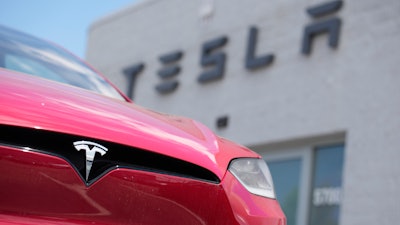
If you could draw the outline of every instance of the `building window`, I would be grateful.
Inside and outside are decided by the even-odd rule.
[[[287,225],[295,225],[295,221],[297,221],[296,215],[298,206],[298,202],[300,178],[300,171],[302,162],[300,158],[294,158],[296,159],[279,160],[268,162],[268,164],[271,174],[273,175],[274,183],[276,190],[277,198],[280,202],[281,206],[284,211],[288,221]],[[285,179],[279,179],[278,177],[281,177]]]
[[[315,149],[314,158],[314,164],[312,188],[312,196],[310,218],[310,225],[317,225],[321,224],[330,225],[338,225],[339,223],[340,206],[342,195],[342,183],[343,157],[344,149],[343,145],[338,145],[340,146],[319,147]]]
[[[266,161],[273,177],[275,189],[277,197],[286,216],[288,225],[339,225],[341,198],[342,200],[342,178],[344,158],[344,144],[324,145],[310,145],[303,147],[293,147],[280,149],[264,150],[260,151]]]

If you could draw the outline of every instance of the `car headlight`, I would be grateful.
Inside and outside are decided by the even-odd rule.
[[[269,170],[267,165],[264,160],[255,158],[239,158],[234,160],[230,163],[229,170],[248,191],[253,194],[275,199],[275,195],[272,178]]]

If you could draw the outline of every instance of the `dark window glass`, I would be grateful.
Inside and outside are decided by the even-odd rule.
[[[287,225],[295,225],[297,220],[296,215],[297,217],[298,200],[300,184],[301,159],[299,157],[298,159],[282,160],[272,161],[268,161],[268,165],[273,178],[277,198],[280,203],[283,210],[287,218]]]
[[[342,178],[344,155],[344,145],[337,145],[339,146],[319,147],[315,149],[314,163],[311,206],[310,219],[310,225],[339,225],[340,208],[342,193]]]

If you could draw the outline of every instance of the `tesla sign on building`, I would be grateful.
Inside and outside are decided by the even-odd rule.
[[[361,224],[393,224],[397,222],[397,215],[400,210],[398,191],[400,184],[400,118],[400,44],[400,0],[333,1],[313,0],[264,1],[200,0],[193,1],[175,0],[144,0],[96,21],[89,30],[87,60],[97,68],[138,104],[160,111],[192,117],[213,129],[220,135],[246,145],[262,155],[270,167],[278,199],[287,217],[289,225],[322,224],[342,225]]]

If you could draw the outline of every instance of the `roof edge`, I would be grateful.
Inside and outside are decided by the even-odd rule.
[[[137,2],[131,4],[123,8],[110,13],[100,17],[93,22],[89,25],[88,32],[90,32],[100,26],[107,23],[115,20],[121,17],[123,17],[127,14],[131,13],[142,8],[147,7],[159,1],[157,0],[137,0]]]

